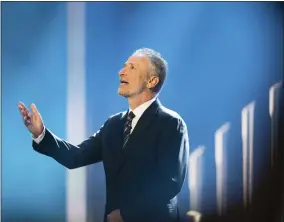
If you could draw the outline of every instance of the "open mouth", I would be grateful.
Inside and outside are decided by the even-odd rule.
[[[124,80],[120,80],[120,85],[125,85],[130,84],[128,82]]]

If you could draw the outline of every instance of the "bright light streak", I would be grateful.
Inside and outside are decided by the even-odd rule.
[[[86,138],[86,129],[85,117],[86,113],[85,94],[85,39],[85,2],[68,2],[67,7],[68,35],[68,68],[67,115],[67,141],[68,141],[74,144],[78,144]],[[68,222],[83,222],[87,221],[86,192],[86,168],[82,167],[74,170],[67,170],[66,173],[66,216]]]
[[[215,133],[215,153],[216,175],[216,186],[217,204],[218,212],[220,216],[226,209],[226,197],[227,189],[226,185],[227,177],[227,170],[226,153],[228,148],[227,147],[227,135],[230,128],[230,123],[226,122],[228,123],[223,124]]]
[[[243,157],[243,201],[246,208],[250,202],[252,201],[253,186],[253,147],[254,129],[253,131],[254,125],[254,118],[255,102],[253,101],[245,107],[243,108],[242,113],[242,135]]]
[[[186,214],[189,216],[193,217],[194,221],[195,222],[200,222],[201,218],[201,216],[202,216],[200,212],[194,211],[188,211]]]
[[[195,149],[192,153],[189,158],[189,175],[188,180],[190,196],[190,208],[194,210],[200,210],[201,204],[201,199],[202,173],[202,169],[201,158],[205,148],[204,146],[199,146],[199,147]]]
[[[269,94],[269,112],[271,119],[271,165],[272,167],[274,163],[274,159],[277,155],[275,147],[278,141],[277,142],[278,134],[278,125],[279,111],[280,95],[283,84],[282,82],[279,82],[270,87]]]

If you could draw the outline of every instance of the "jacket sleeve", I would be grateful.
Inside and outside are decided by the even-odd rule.
[[[47,128],[43,140],[38,144],[33,141],[32,145],[35,151],[53,158],[59,163],[69,169],[73,169],[85,166],[91,164],[99,162],[102,160],[102,136],[104,132],[107,121],[96,133],[88,138],[78,145],[74,145],[64,140],[59,138],[55,135]]]
[[[182,119],[178,118],[173,118],[168,121],[161,134],[159,138],[158,147],[158,154],[157,159],[158,165],[156,174],[157,184],[160,184],[157,194],[159,199],[166,199],[168,200],[174,197],[180,192],[185,179],[188,167],[189,149],[189,142],[187,128],[185,123]]]

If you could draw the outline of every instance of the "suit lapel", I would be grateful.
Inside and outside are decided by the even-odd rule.
[[[154,118],[158,111],[161,106],[161,104],[159,100],[158,99],[152,103],[145,111],[140,118],[131,134],[129,139],[123,149],[123,138],[124,124],[125,124],[128,113],[127,111],[124,112],[121,119],[119,126],[119,134],[121,134],[120,138],[118,139],[117,144],[120,147],[122,154],[121,158],[120,163],[117,169],[117,174],[119,174],[126,162],[127,151],[128,151],[131,146],[131,144],[138,136],[142,134],[144,130],[148,127]]]
[[[120,146],[120,149],[123,145],[123,141],[124,137],[123,139],[124,126],[127,118],[128,112],[129,111],[126,111],[122,113],[121,119],[118,124],[118,129],[116,129],[118,133],[119,132],[117,136],[117,142],[119,148]]]
[[[125,164],[125,156],[122,148],[123,144],[123,140],[124,124],[125,124],[128,112],[126,111],[124,112],[123,112],[121,117],[117,124],[116,124],[114,129],[115,133],[115,137],[114,135],[111,139],[116,141],[115,142],[116,146],[115,147],[117,154],[118,163],[117,168],[117,175]]]
[[[137,136],[141,135],[143,132],[150,124],[153,120],[154,117],[156,116],[157,112],[161,105],[160,101],[157,98],[145,111],[139,119],[133,131],[130,136],[128,141],[123,149],[126,149],[132,141],[134,141]]]

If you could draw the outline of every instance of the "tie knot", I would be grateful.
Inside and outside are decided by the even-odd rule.
[[[130,112],[129,113],[127,118],[129,119],[127,120],[132,120],[135,116],[135,115],[132,111]]]

